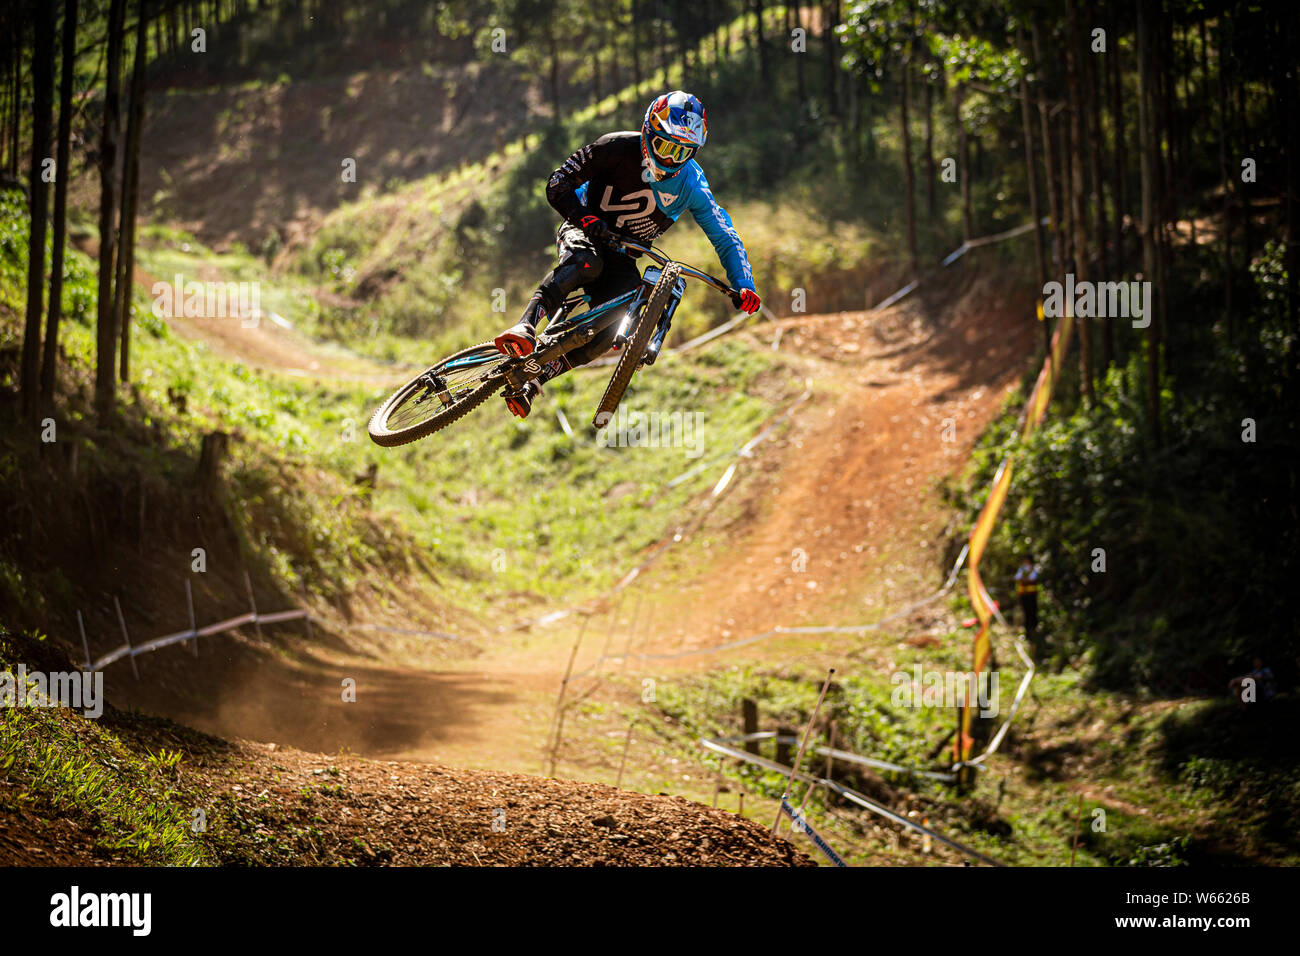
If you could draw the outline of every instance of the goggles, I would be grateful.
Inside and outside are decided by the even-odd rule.
[[[680,165],[690,160],[696,151],[696,146],[683,144],[671,139],[651,133],[650,140],[651,148],[656,157],[672,165]]]

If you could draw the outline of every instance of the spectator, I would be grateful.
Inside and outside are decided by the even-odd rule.
[[[1032,645],[1036,646],[1038,622],[1038,592],[1040,576],[1039,570],[1031,555],[1026,554],[1015,574],[1016,591],[1022,610],[1026,636]]]
[[[1229,692],[1239,699],[1240,706],[1244,709],[1248,702],[1270,702],[1276,695],[1276,681],[1271,668],[1267,667],[1262,658],[1255,657],[1252,662],[1252,670],[1247,674],[1233,678],[1229,683]],[[1249,686],[1250,694],[1246,692]]]

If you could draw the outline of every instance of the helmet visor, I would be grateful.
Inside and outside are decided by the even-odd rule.
[[[655,156],[666,164],[672,166],[680,165],[690,160],[696,151],[697,147],[681,143],[654,133],[649,136],[651,148]]]

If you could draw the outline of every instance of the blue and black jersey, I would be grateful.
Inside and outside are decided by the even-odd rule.
[[[617,234],[648,244],[662,235],[688,210],[712,243],[732,285],[735,289],[755,289],[752,271],[743,244],[727,212],[717,202],[699,165],[692,159],[673,177],[657,182],[644,175],[639,131],[612,132],[577,150],[551,177],[547,186],[547,200],[565,220],[576,225],[584,215],[597,214]]]

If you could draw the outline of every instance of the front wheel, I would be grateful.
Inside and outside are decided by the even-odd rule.
[[[593,419],[593,426],[598,429],[606,425],[617,408],[648,345],[651,337],[670,301],[674,286],[680,275],[681,269],[677,263],[669,262],[662,268],[660,276],[638,318],[637,323],[625,343],[619,360]]]
[[[431,367],[398,389],[372,416],[368,430],[372,440],[381,446],[394,447],[416,441],[450,425],[484,402],[504,386],[504,377],[499,369],[509,359],[499,352],[492,343],[484,343],[461,351]]]

